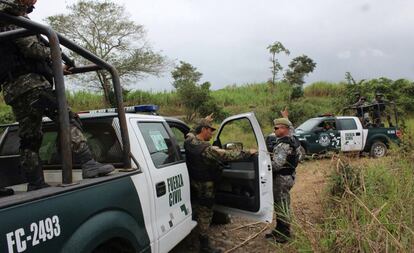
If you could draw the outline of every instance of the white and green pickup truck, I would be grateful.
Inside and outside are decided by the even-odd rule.
[[[363,127],[358,117],[348,116],[342,116],[325,115],[309,119],[295,129],[295,135],[301,143],[303,149],[308,155],[319,154],[329,151],[354,152],[367,152],[373,157],[382,157],[386,155],[388,149],[392,143],[399,144],[401,135],[400,130],[396,127]]]
[[[131,170],[123,170],[122,155],[118,119],[116,113],[86,113],[80,115],[88,141],[98,161],[115,165],[118,170],[108,176],[94,179],[82,179],[82,174],[75,161],[73,176],[75,185],[65,187],[61,186],[60,158],[56,148],[56,126],[50,121],[44,121],[44,139],[40,151],[46,180],[52,187],[26,193],[23,174],[18,165],[19,153],[18,124],[8,125],[0,138],[0,187],[9,187],[15,189],[15,195],[0,198],[0,252],[167,252],[187,236],[196,225],[192,218],[189,177],[182,148],[185,134],[190,130],[184,123],[176,119],[150,115],[127,113],[126,117],[133,160]],[[265,145],[259,125],[253,113],[245,113],[225,120],[218,131],[216,142],[229,143],[228,133],[235,131],[238,126],[253,139],[258,140],[254,143],[259,151],[257,156],[249,160],[230,163],[223,172],[223,177],[218,188],[216,209],[226,213],[243,215],[258,220],[271,222],[273,209],[272,178],[269,155],[265,152]],[[238,138],[230,141],[243,141]]]
[[[58,126],[45,119],[43,129],[44,135],[40,153],[46,181],[52,187],[26,192],[24,173],[19,166],[19,147],[18,124],[7,125],[0,135],[0,188],[14,189],[15,195],[0,197],[0,252],[16,253],[27,252],[67,252],[71,253],[104,252],[144,252],[161,253],[169,251],[189,234],[196,224],[192,217],[189,176],[182,147],[185,135],[189,129],[182,121],[159,116],[130,113],[125,113],[119,76],[115,68],[106,62],[47,27],[28,19],[0,13],[0,22],[8,22],[24,28],[0,33],[0,40],[9,40],[35,34],[46,35],[50,46],[59,121]],[[273,213],[272,172],[270,159],[260,127],[252,112],[231,117],[223,122],[216,138],[217,145],[224,147],[234,147],[241,143],[250,148],[256,148],[258,154],[248,159],[226,164],[217,189],[215,208],[221,212],[242,215],[258,220],[271,222]],[[72,162],[70,147],[70,138],[62,63],[62,46],[88,60],[92,64],[83,66],[72,66],[71,74],[100,71],[106,71],[111,77],[118,113],[86,113],[80,116],[90,146],[98,162],[113,164],[117,169],[107,176],[93,179],[82,179],[82,174],[76,161]],[[243,133],[232,138],[232,133]],[[58,138],[59,150],[55,145]]]

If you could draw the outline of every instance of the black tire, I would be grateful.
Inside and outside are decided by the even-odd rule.
[[[118,239],[113,239],[106,242],[100,245],[95,249],[91,252],[94,253],[133,253],[137,252],[130,243],[126,240],[121,239],[117,238]]]
[[[370,156],[374,158],[384,157],[387,153],[387,147],[385,143],[381,141],[375,141],[372,145],[370,149]]]

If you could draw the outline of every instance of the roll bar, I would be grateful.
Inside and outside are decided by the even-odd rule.
[[[50,27],[22,17],[13,16],[5,13],[0,13],[0,22],[9,23],[21,27],[20,29],[0,33],[0,40],[7,40],[39,34],[46,36],[48,39],[51,52],[51,57],[58,107],[58,116],[61,155],[62,159],[62,185],[72,184],[72,159],[71,142],[69,126],[69,117],[67,111],[67,102],[65,92],[65,87],[63,74],[61,45],[83,57],[93,63],[92,65],[83,66],[74,68],[72,72],[74,74],[83,73],[100,70],[106,70],[111,74],[118,112],[123,148],[123,161],[126,168],[131,168],[130,145],[127,128],[125,112],[123,108],[122,90],[121,90],[119,74],[114,67],[100,58],[61,35],[55,31]]]

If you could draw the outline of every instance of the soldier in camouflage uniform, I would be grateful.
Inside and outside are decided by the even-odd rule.
[[[301,158],[300,143],[295,136],[292,135],[293,124],[286,118],[274,119],[274,130],[277,140],[273,149],[272,165],[273,171],[273,187],[274,201],[276,216],[276,228],[270,233],[266,235],[266,238],[273,239],[279,243],[286,243],[290,237],[290,189],[293,187],[295,179],[295,170]]]
[[[245,151],[225,150],[216,146],[212,146],[209,142],[215,129],[212,125],[210,120],[201,119],[195,128],[194,133],[189,133],[184,143],[184,147],[186,152],[186,160],[190,178],[190,182],[192,190],[192,198],[193,210],[197,220],[200,243],[200,252],[221,252],[211,247],[207,234],[213,215],[213,207],[215,196],[215,182],[221,174],[221,169],[224,162],[245,159],[256,153],[256,150]]]
[[[2,56],[0,60],[0,84],[2,88],[6,104],[11,106],[16,119],[19,123],[20,151],[22,168],[25,172],[28,183],[28,191],[48,187],[44,180],[39,151],[42,141],[42,117],[45,115],[56,122],[58,117],[56,96],[53,90],[53,76],[50,64],[50,49],[40,41],[37,35],[0,42],[0,52]],[[100,164],[94,160],[83,134],[79,117],[68,109],[70,121],[71,143],[74,159],[82,165],[83,177],[88,178],[105,175],[114,170],[114,166]],[[28,9],[32,9],[36,0],[1,0],[0,11],[19,16],[25,16]],[[0,23],[0,32],[9,31],[17,29],[15,25]]]

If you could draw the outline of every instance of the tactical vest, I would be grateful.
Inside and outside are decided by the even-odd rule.
[[[49,63],[45,61],[32,59],[25,57],[21,54],[19,49],[13,40],[7,39],[9,40],[1,40],[0,43],[0,86],[6,81],[15,79],[20,76],[26,74],[31,73],[35,73],[40,74],[50,81],[53,76],[53,73]],[[17,29],[18,27],[11,25],[0,24],[0,33]]]
[[[216,178],[216,173],[214,173],[215,169],[205,162],[203,155],[202,157],[202,152],[211,145],[208,143],[201,143],[196,145],[192,143],[190,138],[184,142],[184,146],[186,153],[186,163],[188,168],[190,179],[202,182],[210,181],[214,181]]]
[[[284,136],[286,137],[279,138],[276,142],[276,146],[280,144],[280,143],[284,143],[289,144],[292,150],[291,154],[287,155],[286,162],[282,167],[277,173],[277,174],[282,175],[291,175],[294,173],[297,166],[299,162],[299,155],[297,150],[300,146],[300,143],[295,136]]]

